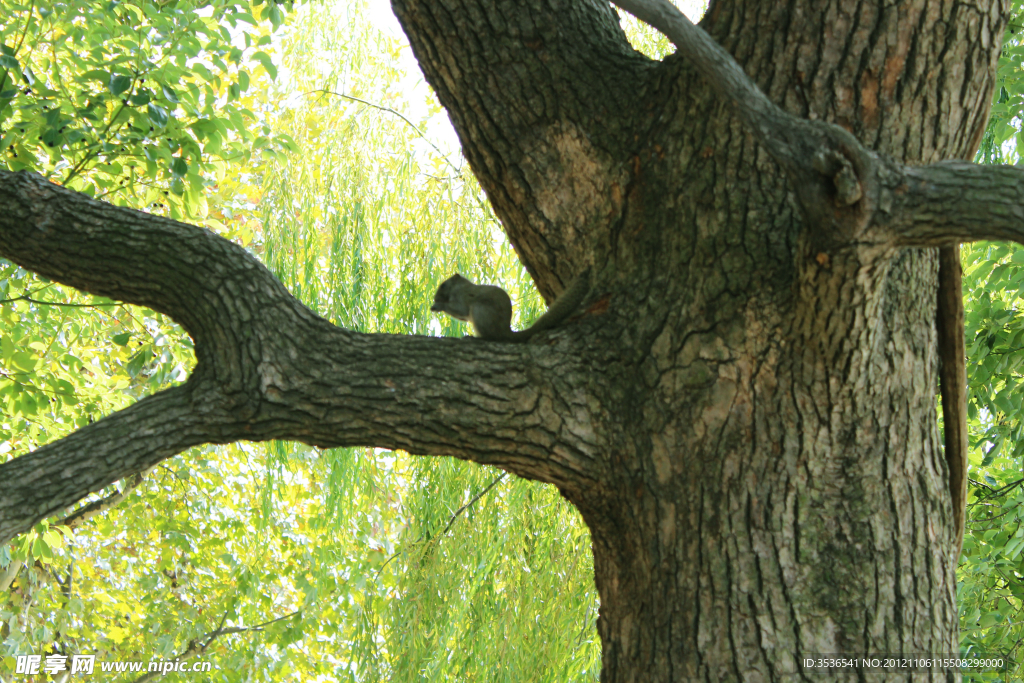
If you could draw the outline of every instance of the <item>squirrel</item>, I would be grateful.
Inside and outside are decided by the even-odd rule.
[[[504,290],[496,286],[475,284],[457,273],[443,282],[437,289],[431,311],[446,313],[459,320],[472,322],[478,336],[484,340],[517,343],[525,342],[539,332],[555,327],[575,311],[589,291],[589,268],[577,276],[541,317],[528,328],[520,331],[512,331],[511,326],[512,307],[510,298]]]

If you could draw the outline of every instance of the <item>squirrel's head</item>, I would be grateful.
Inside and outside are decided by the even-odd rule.
[[[460,286],[465,284],[472,285],[472,283],[461,275],[456,273],[444,281],[438,288],[435,294],[434,301],[431,307],[431,311],[436,312],[444,312],[460,319],[464,319],[455,313],[452,308],[452,299],[458,296],[457,292]]]

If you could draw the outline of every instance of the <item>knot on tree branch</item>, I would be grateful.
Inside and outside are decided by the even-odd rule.
[[[835,200],[840,207],[850,206],[860,200],[863,194],[860,182],[851,162],[841,153],[832,149],[821,149],[812,157],[812,166],[817,172],[830,178],[836,191]]]

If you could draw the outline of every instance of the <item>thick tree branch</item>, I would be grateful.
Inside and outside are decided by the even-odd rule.
[[[922,167],[906,167],[900,182],[892,188],[893,212],[890,229],[897,244],[904,246],[940,246],[959,241],[1002,240],[1024,243],[1024,167],[979,165],[961,161],[946,161]]]
[[[137,473],[157,462],[203,442],[202,420],[191,410],[188,385],[169,389],[142,400],[126,409],[77,431],[67,437],[0,465],[0,542],[5,542],[18,533],[24,532],[39,520],[59,513],[85,496],[127,476]]]
[[[54,443],[0,465],[0,542],[113,482],[199,444],[288,439],[326,447],[367,446],[404,449],[412,453],[450,455],[489,464],[571,489],[601,470],[593,460],[598,449],[587,409],[568,376],[581,372],[571,333],[552,345],[509,345],[462,339],[357,334],[335,327],[300,305],[266,269],[242,249],[205,230],[96,201],[50,184],[35,175],[0,173],[0,255],[55,280],[92,292],[150,306],[184,323],[192,334],[199,363],[186,385],[165,390]]]
[[[208,230],[188,226],[169,219],[129,209],[119,210],[116,222],[109,222],[111,206],[45,181],[33,174],[0,171],[0,205],[4,210],[4,228],[0,233],[0,252],[39,275],[86,292],[144,306],[171,316],[193,335],[216,334],[216,315],[225,282],[240,272],[251,270],[261,273],[258,284],[276,299],[290,299],[287,290],[241,247],[221,239]]]

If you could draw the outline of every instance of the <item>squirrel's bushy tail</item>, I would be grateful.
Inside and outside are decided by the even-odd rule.
[[[523,342],[540,332],[554,327],[569,317],[583,301],[590,289],[590,274],[591,270],[589,267],[576,277],[573,281],[552,304],[545,313],[536,320],[529,328],[519,331],[512,332],[512,341]]]

